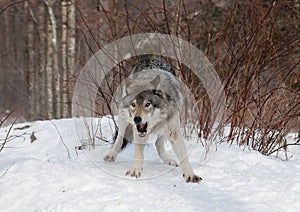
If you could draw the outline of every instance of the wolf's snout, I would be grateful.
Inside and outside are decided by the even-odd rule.
[[[140,124],[142,122],[142,118],[138,116],[135,116],[137,117],[133,117],[135,118],[133,119],[135,124]]]
[[[139,116],[135,116],[133,120],[136,126],[137,132],[138,130],[138,135],[141,137],[145,137],[147,132],[147,126],[148,126],[147,122],[143,123],[142,122],[142,118]]]

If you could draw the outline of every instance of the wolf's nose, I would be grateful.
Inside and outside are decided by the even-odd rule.
[[[135,116],[137,117],[133,117],[135,118],[133,119],[135,124],[138,124],[142,122],[142,118],[138,116]]]

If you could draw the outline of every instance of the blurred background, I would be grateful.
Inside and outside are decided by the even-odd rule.
[[[0,125],[4,126],[15,122],[63,118],[70,118],[72,110],[71,105],[72,93],[77,76],[84,65],[92,55],[105,45],[120,38],[138,33],[155,32],[175,35],[189,42],[200,49],[211,61],[224,85],[227,105],[224,122],[230,129],[225,141],[251,146],[264,154],[268,155],[287,147],[285,136],[290,132],[295,132],[299,145],[300,115],[300,6],[299,0],[279,1],[189,0],[87,0],[83,1],[73,0],[0,0]],[[209,100],[205,90],[192,72],[182,65],[165,58],[160,58],[171,64],[185,83],[189,85],[199,105],[199,137],[207,137],[212,127]],[[126,61],[119,66],[117,73],[125,77],[136,58],[131,61]],[[108,113],[106,108],[101,107],[107,99],[99,99],[96,113],[101,116]]]

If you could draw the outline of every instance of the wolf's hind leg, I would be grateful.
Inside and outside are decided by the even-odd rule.
[[[173,166],[178,166],[178,164],[175,160],[171,158],[167,152],[166,152],[164,144],[165,140],[165,138],[162,134],[157,140],[155,144],[156,146],[157,151],[162,161],[166,164]]]

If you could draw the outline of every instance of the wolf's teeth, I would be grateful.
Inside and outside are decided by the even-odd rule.
[[[145,137],[146,136],[146,132],[142,132],[144,133],[139,133],[140,138],[141,137]]]

